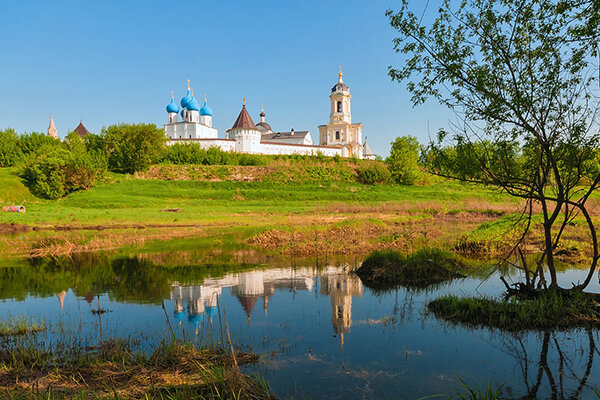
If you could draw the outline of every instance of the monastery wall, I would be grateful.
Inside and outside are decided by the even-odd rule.
[[[284,144],[273,142],[261,142],[261,153],[269,155],[299,154],[302,155],[316,155],[320,153],[326,156],[330,156],[332,157],[336,155],[343,156],[341,147],[330,147],[310,145],[292,144]]]
[[[204,149],[207,149],[212,147],[216,147],[222,150],[227,152],[231,152],[236,150],[236,141],[228,139],[220,139],[172,139],[167,141],[167,145],[172,145],[176,143],[188,144],[193,143],[198,145]]]

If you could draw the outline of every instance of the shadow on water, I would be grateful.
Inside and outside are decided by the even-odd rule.
[[[457,374],[468,383],[502,385],[502,397],[514,399],[554,398],[559,399],[596,398],[593,393],[600,381],[598,338],[598,331],[589,329],[568,331],[509,333],[488,329],[474,329],[446,324],[425,311],[426,302],[439,295],[474,293],[496,295],[503,291],[496,276],[484,271],[471,274],[466,278],[419,288],[399,287],[382,291],[364,288],[359,277],[350,272],[361,260],[357,258],[329,260],[276,259],[249,249],[208,249],[176,252],[169,247],[168,251],[127,255],[87,253],[65,258],[20,260],[16,266],[0,268],[0,317],[17,313],[56,317],[54,328],[45,335],[62,335],[56,324],[79,324],[105,338],[116,334],[126,337],[141,332],[138,340],[152,342],[172,336],[226,341],[218,307],[222,307],[234,346],[263,354],[263,364],[257,368],[264,369],[267,379],[280,397],[341,398],[417,398],[438,393],[452,393],[459,388]],[[80,302],[87,303],[98,313],[82,315]]]

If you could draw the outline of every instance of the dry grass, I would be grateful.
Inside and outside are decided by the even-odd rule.
[[[223,398],[270,399],[268,389],[259,382],[242,374],[234,364],[232,355],[219,350],[199,349],[191,345],[173,343],[160,345],[149,357],[132,351],[126,341],[112,338],[91,351],[76,353],[76,357],[69,357],[49,351],[43,352],[17,348],[0,350],[0,389],[17,397],[36,398],[35,393],[46,393],[50,390],[61,397],[68,398],[84,392],[93,394],[93,398],[104,397],[128,399],[138,399],[151,398],[164,391],[179,393],[176,398]],[[257,362],[258,356],[239,352],[234,355],[238,365]]]
[[[375,219],[359,220],[349,220],[322,225],[312,225],[301,228],[276,228],[259,233],[248,240],[249,244],[281,254],[296,256],[328,255],[341,254],[365,254],[375,250],[393,249],[411,252],[420,247],[431,245],[448,245],[454,243],[456,236],[465,231],[471,229],[485,217],[480,217],[473,221],[465,221],[464,217],[459,215],[442,215],[415,220],[395,220],[383,221]]]
[[[140,246],[150,241],[202,236],[205,234],[198,228],[181,228],[177,229],[134,229],[115,232],[116,231],[81,232],[83,231],[58,232],[52,235],[40,238],[36,235],[19,237],[9,236],[0,237],[2,251],[0,251],[0,256],[17,257],[50,257],[67,256],[78,253],[106,250],[115,250],[127,246]]]

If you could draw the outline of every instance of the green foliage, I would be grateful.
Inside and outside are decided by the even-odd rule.
[[[363,165],[358,168],[357,180],[362,183],[369,184],[384,184],[389,182],[391,178],[391,174],[389,170],[385,164],[381,163],[368,163],[370,164]]]
[[[29,134],[23,134],[19,136],[18,144],[21,150],[25,156],[46,152],[61,146],[60,140],[53,138],[41,133],[33,132]]]
[[[454,295],[445,296],[433,301],[428,304],[428,309],[438,317],[454,323],[458,323],[470,326],[499,328],[503,330],[516,331],[554,329],[565,329],[579,327],[600,327],[600,321],[597,310],[597,301],[594,296],[577,291],[562,292],[550,289],[539,292],[534,299],[519,299],[513,296],[507,299],[478,298],[474,297],[461,298]]]
[[[84,153],[86,150],[86,145],[83,139],[79,135],[76,131],[69,133],[65,138],[64,145],[69,151],[77,153]]]
[[[398,183],[410,185],[415,183],[421,175],[419,164],[419,154],[421,146],[415,137],[411,136],[402,136],[395,139],[391,144],[390,155],[385,159],[393,180]]]
[[[106,171],[106,161],[101,153],[82,153],[72,152],[63,148],[58,148],[45,153],[32,156],[22,170],[21,174],[33,194],[39,197],[51,199],[56,199],[76,190],[87,189],[93,185]]]
[[[356,271],[356,273],[365,285],[378,289],[392,288],[399,285],[417,288],[425,288],[431,285],[463,276],[456,271],[465,267],[453,254],[434,248],[425,248],[406,256],[394,250],[375,251],[368,257]]]
[[[18,143],[19,139],[17,134],[15,130],[8,128],[0,131],[0,167],[4,167],[13,166],[17,164],[23,157],[23,153]]]
[[[205,149],[199,145],[194,143],[186,144],[177,143],[171,146],[168,146],[162,159],[163,162],[181,165],[191,164],[206,165],[230,165],[253,166],[260,166],[268,164],[268,158],[263,155],[247,154],[231,152],[226,152],[216,147],[212,147]]]
[[[600,256],[595,224],[589,216],[586,203],[591,194],[600,187],[598,116],[600,100],[596,94],[598,70],[596,61],[598,54],[597,38],[600,34],[600,2],[593,0],[575,2],[548,0],[532,0],[525,2],[483,0],[445,1],[435,8],[435,21],[423,26],[424,13],[412,11],[408,0],[403,0],[398,11],[387,11],[391,26],[400,33],[394,41],[394,51],[408,55],[402,67],[388,69],[391,80],[406,81],[415,106],[432,97],[456,112],[459,119],[452,138],[442,132],[430,150],[434,172],[446,177],[492,185],[527,201],[530,217],[533,203],[541,204],[544,219],[543,264],[547,265],[552,288],[558,286],[553,251],[574,212],[585,214],[594,252],[587,277],[577,288],[582,289],[589,285]],[[583,182],[591,184],[586,188],[576,187]]]
[[[149,168],[152,164],[156,163],[160,160],[165,149],[165,138],[164,131],[158,128],[153,124],[118,124],[103,128],[102,133],[104,137],[105,145],[105,151],[109,154],[108,163],[110,170],[118,172],[132,173],[138,171],[143,171]]]
[[[98,152],[105,152],[106,147],[106,143],[105,138],[103,135],[89,134],[83,137],[83,142],[84,140],[86,150],[89,152],[97,151]]]

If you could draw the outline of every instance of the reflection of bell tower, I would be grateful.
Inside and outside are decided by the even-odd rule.
[[[352,324],[352,317],[351,313],[352,305],[352,296],[362,296],[362,286],[358,276],[351,276],[346,273],[341,273],[334,275],[326,275],[321,277],[321,293],[330,296],[332,317],[331,321],[335,331],[340,336],[340,344],[343,349],[344,343],[344,333],[348,332]]]

